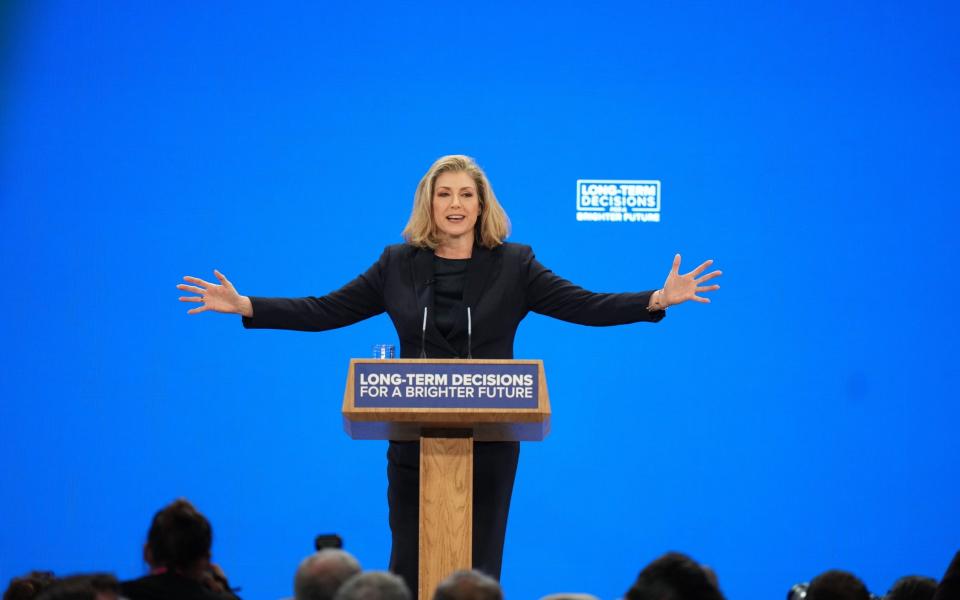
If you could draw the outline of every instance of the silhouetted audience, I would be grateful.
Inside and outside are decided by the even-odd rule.
[[[3,596],[3,600],[32,600],[41,592],[57,580],[52,572],[48,571],[33,571],[23,576],[14,578],[10,582]]]
[[[815,577],[810,583],[804,600],[870,600],[871,595],[863,582],[850,572],[839,570],[828,570]]]
[[[933,597],[933,600],[957,600],[960,596],[960,551],[958,551],[951,562],[941,580]]]
[[[317,552],[304,559],[300,564],[295,574],[294,583],[295,600],[332,600],[338,590],[347,580],[361,572],[361,566],[354,556],[344,550],[328,548]]]
[[[370,571],[356,575],[342,585],[335,596],[335,600],[411,600],[411,595],[405,582],[400,577],[385,571]]]
[[[142,553],[151,573],[138,579],[119,583],[112,574],[90,574],[58,578],[50,571],[34,571],[10,581],[1,600],[238,600],[221,569],[211,561],[212,528],[208,520],[186,499],[178,499],[157,512],[151,523]],[[403,579],[387,571],[362,572],[360,564],[353,555],[340,549],[326,548],[305,558],[299,565],[294,578],[294,600],[411,600],[412,595]],[[710,568],[681,553],[670,552],[647,564],[625,595],[623,600],[724,600],[716,575]],[[960,552],[957,551],[940,582],[925,576],[904,576],[893,584],[883,600],[960,600]],[[828,570],[815,577],[812,582],[794,585],[787,597],[805,600],[876,600],[861,579],[846,570]],[[438,585],[432,600],[504,600],[503,590],[496,580],[476,570],[461,570],[450,575]],[[596,600],[593,595],[564,593],[545,596],[541,600]]]
[[[118,600],[120,590],[118,580],[111,574],[89,574],[66,577],[57,579],[36,596],[34,600]]]
[[[626,600],[725,600],[715,580],[715,575],[689,557],[672,551],[660,557],[649,564],[640,573],[636,581],[625,595]]]
[[[221,600],[237,598],[232,592],[225,576],[220,568],[211,562],[212,528],[209,522],[191,503],[184,499],[178,499],[156,513],[151,524],[144,549],[144,559],[151,569],[150,574],[135,580],[123,582],[121,587],[124,596],[132,600]]]
[[[937,588],[937,581],[933,578],[921,576],[905,576],[896,581],[884,597],[884,600],[931,600]]]
[[[503,600],[503,593],[498,581],[476,570],[462,570],[453,573],[439,584],[432,600]]]

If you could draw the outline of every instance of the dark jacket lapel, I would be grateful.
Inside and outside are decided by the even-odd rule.
[[[416,297],[418,314],[418,332],[422,326],[422,318],[424,307],[429,308],[426,327],[426,339],[433,344],[446,350],[450,356],[457,354],[456,350],[444,336],[440,333],[435,324],[434,315],[434,254],[431,250],[419,248],[414,250],[414,254],[411,264],[411,273]],[[438,358],[431,355],[428,349],[427,354],[428,358]]]
[[[500,268],[501,254],[497,249],[492,250],[479,245],[474,247],[472,256],[467,267],[466,280],[462,303],[462,311],[456,317],[455,324],[450,336],[453,339],[461,339],[466,340],[467,330],[467,308],[470,307],[474,320],[474,336],[476,332],[476,308],[493,277],[498,273]],[[461,352],[466,352],[465,344]]]

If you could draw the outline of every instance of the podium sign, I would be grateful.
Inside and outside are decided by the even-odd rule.
[[[483,364],[467,363],[437,364],[433,362],[416,364],[379,361],[355,364],[354,385],[355,395],[354,406],[360,408],[513,408],[534,409],[538,408],[538,365],[531,363],[503,363]]]
[[[542,361],[530,360],[353,359],[350,363],[343,403],[344,430],[354,439],[386,439],[398,441],[418,441],[425,429],[467,429],[475,441],[541,441],[550,431],[550,408]]]

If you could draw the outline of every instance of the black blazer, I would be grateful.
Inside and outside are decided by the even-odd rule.
[[[604,326],[646,321],[657,322],[665,316],[665,311],[647,311],[652,292],[604,294],[590,292],[556,275],[538,262],[529,246],[506,242],[491,250],[477,245],[468,264],[461,311],[448,338],[439,332],[432,317],[434,252],[404,244],[388,246],[377,261],[364,273],[341,288],[322,297],[290,298],[251,297],[254,317],[242,319],[244,327],[309,331],[321,331],[345,326],[387,311],[399,335],[401,358],[416,358],[420,356],[424,306],[428,308],[425,351],[428,358],[454,358],[467,356],[467,307],[471,308],[473,326],[471,348],[473,358],[512,358],[514,337],[520,322],[529,311],[584,325]]]

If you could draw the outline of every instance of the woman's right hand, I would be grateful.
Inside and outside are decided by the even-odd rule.
[[[246,317],[253,317],[252,303],[248,297],[240,295],[229,280],[217,270],[214,270],[214,274],[221,283],[217,285],[192,276],[185,276],[184,280],[195,285],[180,284],[176,286],[180,290],[197,294],[199,296],[183,296],[179,297],[180,302],[197,303],[202,303],[202,305],[188,310],[188,314],[197,314],[209,310],[231,314],[239,314]]]

